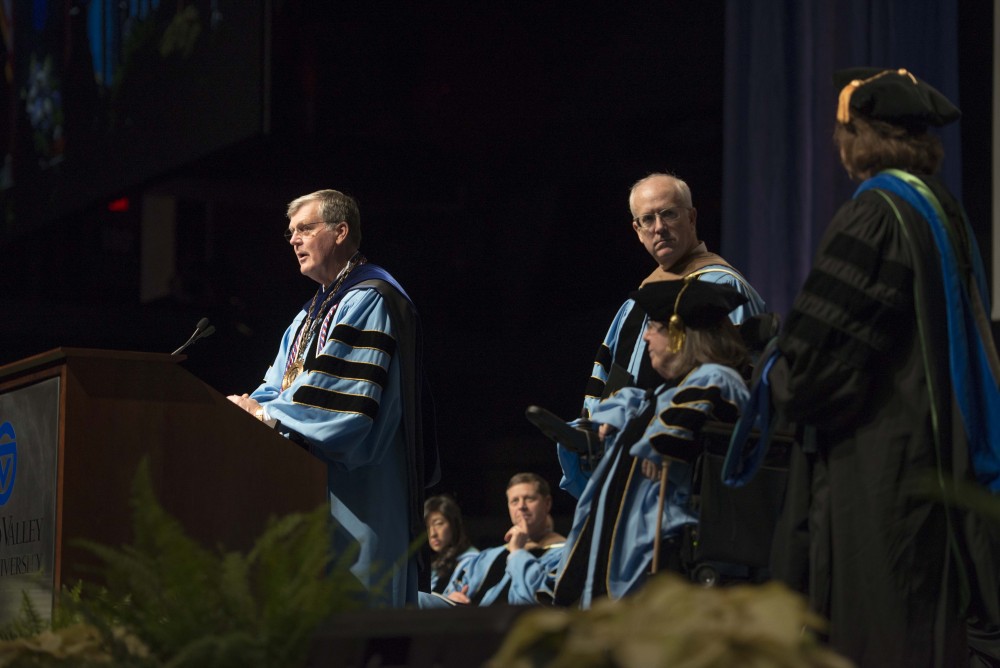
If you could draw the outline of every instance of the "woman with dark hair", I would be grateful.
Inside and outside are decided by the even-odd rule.
[[[460,563],[475,555],[479,551],[472,546],[464,528],[461,511],[457,503],[448,495],[439,495],[426,499],[424,506],[424,520],[427,530],[429,548],[435,553],[431,566],[430,588],[432,592],[438,593],[442,592]]]
[[[974,481],[1000,493],[998,363],[990,329],[985,278],[976,242],[960,204],[936,175],[944,154],[939,140],[927,130],[958,120],[960,113],[942,94],[907,71],[864,68],[838,72],[834,81],[841,94],[834,140],[847,173],[862,182],[852,199],[838,210],[821,243],[811,271],[778,340],[779,355],[769,376],[776,403],[787,418],[804,427],[802,447],[794,450],[783,527],[775,541],[774,574],[807,592],[813,609],[829,619],[830,645],[862,666],[969,666],[965,621],[973,617],[997,629],[997,564],[979,520],[931,496],[948,497],[952,483]]]

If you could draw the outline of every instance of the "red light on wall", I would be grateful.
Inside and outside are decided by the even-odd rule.
[[[109,212],[125,212],[129,210],[130,204],[128,197],[122,197],[109,202],[107,207]]]

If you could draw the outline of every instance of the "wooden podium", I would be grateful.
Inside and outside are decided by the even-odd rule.
[[[81,537],[115,547],[130,542],[132,535],[131,486],[140,459],[148,456],[155,492],[163,507],[181,522],[188,533],[208,548],[247,549],[264,528],[270,516],[314,509],[326,501],[326,468],[321,462],[246,413],[180,366],[185,356],[82,349],[60,348],[0,367],[0,623],[17,614],[23,590],[42,614],[50,613],[54,591],[88,573],[83,570],[95,561],[71,542]]]

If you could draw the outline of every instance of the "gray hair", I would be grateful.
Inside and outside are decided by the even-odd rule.
[[[361,242],[361,228],[359,208],[354,198],[339,191],[330,189],[324,189],[296,198],[288,204],[286,216],[290,219],[304,206],[313,202],[318,203],[318,212],[321,220],[329,226],[333,226],[340,222],[346,222],[348,226],[348,239],[359,247]]]
[[[648,181],[655,178],[666,178],[670,179],[675,189],[676,194],[680,204],[687,207],[693,207],[693,202],[691,192],[687,183],[672,174],[655,172],[649,174],[636,182],[630,187],[629,198],[630,207],[636,189]]]

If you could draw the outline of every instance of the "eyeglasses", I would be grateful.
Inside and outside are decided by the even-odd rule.
[[[665,324],[657,321],[651,320],[647,320],[646,325],[646,330],[652,333],[661,334],[666,332],[668,328]]]
[[[305,238],[311,237],[318,231],[316,228],[321,225],[326,224],[322,221],[316,221],[318,222],[306,223],[301,223],[284,231],[283,236],[289,242],[296,232],[300,237]]]
[[[680,218],[683,211],[690,209],[691,207],[681,206],[669,207],[653,213],[649,213],[633,218],[632,222],[637,225],[644,231],[648,231],[653,228],[658,217],[665,224],[669,224],[675,222]]]

